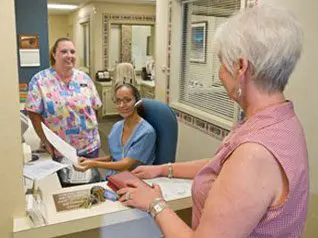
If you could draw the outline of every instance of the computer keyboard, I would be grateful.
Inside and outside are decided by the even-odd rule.
[[[73,168],[68,171],[68,176],[70,183],[88,183],[92,178],[92,171],[90,169],[85,171],[86,172],[80,172],[73,169],[75,168]]]
[[[87,183],[91,181],[92,177],[92,170],[90,169],[83,172],[76,171],[73,166],[71,161],[68,159],[64,157],[58,162],[69,165],[68,167],[62,170],[61,171],[62,176],[64,181],[62,182],[74,184],[83,183]]]

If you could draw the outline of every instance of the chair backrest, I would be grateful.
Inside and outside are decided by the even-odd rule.
[[[141,116],[151,124],[155,130],[157,135],[156,149],[155,154],[156,157],[154,163],[155,165],[168,163],[169,162],[175,162],[177,144],[178,134],[178,124],[176,116],[173,110],[166,104],[160,101],[152,99],[147,99],[143,98],[142,102],[138,108],[138,112],[140,116]]]
[[[116,66],[115,77],[115,84],[119,82],[123,82],[130,83],[134,85],[136,85],[135,73],[133,65],[130,63],[120,63]]]

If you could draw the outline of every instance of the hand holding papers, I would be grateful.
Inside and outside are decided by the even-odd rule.
[[[53,146],[56,149],[65,157],[70,160],[74,166],[78,166],[78,158],[77,153],[75,148],[67,143],[53,132],[43,123],[41,123],[45,135],[47,139]]]

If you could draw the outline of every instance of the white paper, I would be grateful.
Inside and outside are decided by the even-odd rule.
[[[154,183],[159,185],[162,191],[164,199],[168,201],[171,200],[179,199],[189,197],[191,197],[191,193],[192,181],[194,180],[186,179],[182,179],[172,178],[172,179],[165,177],[157,177],[159,178],[149,179],[144,181],[150,185]]]
[[[67,143],[53,132],[43,123],[41,123],[45,135],[48,141],[52,144],[54,148],[60,152],[64,157],[68,159],[76,166],[78,165],[78,158],[77,153],[75,148]]]
[[[32,180],[38,180],[43,178],[54,173],[55,172],[68,166],[63,164],[62,164],[49,159],[47,160],[38,161],[24,165],[23,174],[26,177]]]
[[[19,50],[20,56],[20,66],[23,67],[31,67],[40,66],[40,53],[39,49],[21,49]]]

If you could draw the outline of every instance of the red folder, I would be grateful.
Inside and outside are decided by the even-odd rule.
[[[136,182],[141,183],[147,185],[145,182],[130,172],[128,171],[124,171],[117,174],[109,176],[107,179],[108,181],[107,185],[114,191],[116,191],[120,189],[128,186],[127,183],[130,182]]]

